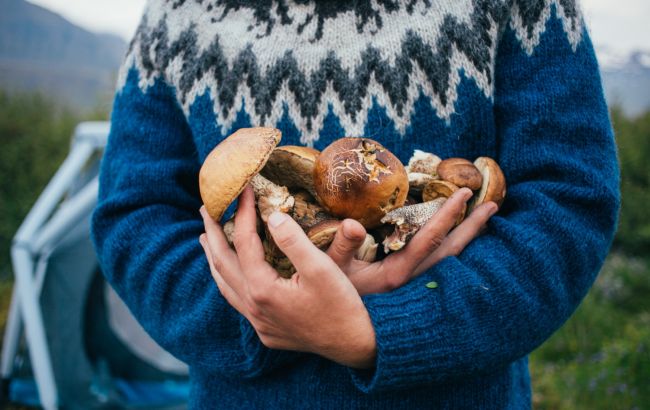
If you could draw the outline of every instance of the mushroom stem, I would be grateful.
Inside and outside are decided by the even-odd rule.
[[[259,174],[257,174],[249,181],[254,191],[260,213],[262,220],[266,223],[271,213],[277,211],[287,213],[292,210],[295,202],[294,197],[290,195],[289,191],[286,187],[277,185]]]
[[[438,198],[431,201],[402,207],[394,210],[385,215],[380,222],[385,223],[390,223],[395,225],[395,230],[392,234],[385,238],[383,242],[385,252],[396,251],[404,247],[406,244],[417,232],[442,206],[446,202],[447,198]]]
[[[299,191],[293,195],[295,202],[291,214],[292,218],[306,231],[318,223],[328,219],[334,218],[326,212],[307,191]]]
[[[359,260],[371,263],[375,261],[377,252],[378,246],[373,236],[369,234],[366,234],[366,238],[361,246],[357,251],[354,257]]]

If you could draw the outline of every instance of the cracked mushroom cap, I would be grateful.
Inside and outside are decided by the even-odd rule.
[[[206,158],[199,172],[199,185],[201,197],[208,213],[213,219],[219,221],[227,208],[243,190],[246,185],[264,166],[275,147],[281,140],[281,132],[273,128],[256,127],[240,129],[228,137],[215,147]]]
[[[403,205],[409,190],[409,184],[406,170],[398,158],[376,141],[366,138],[352,138],[348,137],[337,140],[322,151],[316,161],[313,177],[318,200],[329,213],[340,218],[354,218],[367,228],[378,226],[382,217],[388,212]]]

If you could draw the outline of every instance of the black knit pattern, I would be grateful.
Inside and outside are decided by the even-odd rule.
[[[535,26],[540,22],[544,10],[548,5],[548,0],[513,0],[513,3],[517,5],[520,12],[520,16],[523,22],[523,26],[526,30],[528,38],[532,38]],[[581,17],[575,0],[557,0],[564,10],[565,16],[571,20],[571,29],[575,31],[579,24]]]
[[[318,70],[307,76],[300,68],[291,51],[287,52],[263,73],[250,46],[243,49],[229,67],[217,36],[209,48],[199,52],[197,46],[197,28],[191,24],[174,42],[169,42],[167,25],[164,20],[156,27],[150,29],[144,21],[136,36],[143,67],[148,77],[155,72],[163,72],[174,58],[182,55],[183,65],[181,80],[176,84],[179,101],[184,104],[196,80],[212,69],[215,83],[219,85],[217,99],[224,115],[228,115],[239,101],[235,101],[238,85],[244,83],[248,85],[255,104],[255,110],[263,122],[270,115],[273,104],[283,84],[287,84],[299,107],[299,112],[307,121],[307,125],[311,131],[312,119],[318,114],[319,103],[330,81],[346,112],[354,121],[368,93],[368,86],[373,76],[383,89],[398,114],[402,116],[407,101],[410,76],[416,65],[427,75],[426,79],[442,103],[447,104],[449,97],[449,83],[452,67],[450,59],[454,48],[464,53],[470,62],[488,79],[492,79],[490,51],[495,46],[489,32],[492,22],[500,22],[508,8],[493,1],[475,0],[474,11],[469,24],[459,21],[453,15],[447,15],[442,23],[435,53],[420,36],[411,31],[407,32],[402,41],[401,49],[393,64],[382,57],[378,49],[370,46],[363,51],[360,64],[351,71],[345,70],[335,52],[331,50],[320,63]],[[155,61],[150,60],[148,49],[155,43]]]

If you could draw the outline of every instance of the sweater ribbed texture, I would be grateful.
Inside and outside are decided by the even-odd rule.
[[[563,324],[586,294],[602,264],[613,237],[620,198],[616,152],[593,49],[574,0],[449,1],[293,1],[259,2],[191,0],[151,1],[123,64],[115,100],[111,132],[101,167],[99,203],[92,220],[92,235],[104,274],[154,340],[190,366],[192,382],[191,408],[204,409],[367,409],[470,408],[519,409],[531,407],[531,389],[526,356]],[[352,370],[312,354],[266,349],[248,322],[223,299],[212,279],[198,237],[204,230],[199,214],[198,169],[213,146],[239,127],[275,126],[283,132],[282,144],[311,145],[320,150],[342,136],[374,137],[406,163],[415,148],[447,157],[493,156],[502,167],[508,183],[507,199],[484,233],[456,257],[449,257],[394,292],[363,297],[375,329],[378,351],[375,369]],[[434,290],[424,285],[432,280],[439,284]]]

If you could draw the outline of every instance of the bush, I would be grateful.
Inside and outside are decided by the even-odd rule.
[[[650,390],[647,385],[650,378],[650,297],[650,262],[640,259],[634,259],[615,253],[610,255],[595,285],[575,314],[560,330],[531,356],[531,376],[533,384],[535,408],[542,409],[644,409],[650,402]]]
[[[621,168],[621,183],[622,205],[619,222],[619,226],[614,245],[618,249],[630,254],[641,255],[650,255],[650,219],[648,209],[650,202],[650,111],[634,119],[627,119],[618,108],[613,108],[612,113],[612,120],[615,131]]]

